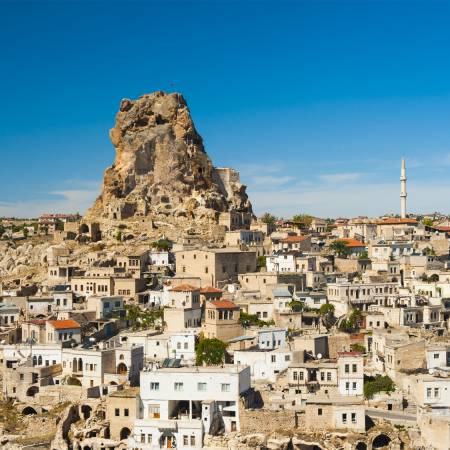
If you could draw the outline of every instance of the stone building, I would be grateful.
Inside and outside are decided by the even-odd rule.
[[[205,338],[216,338],[223,341],[227,341],[236,337],[243,335],[243,328],[239,321],[240,313],[239,306],[232,302],[227,300],[214,300],[205,302],[205,310],[204,321],[202,327],[202,331]]]
[[[139,417],[140,411],[140,403],[139,388],[128,388],[111,393],[106,399],[106,419],[109,423],[110,433],[111,439],[116,440],[122,440],[128,437],[133,429],[135,420]]]
[[[176,276],[199,277],[203,286],[209,286],[219,287],[224,284],[233,282],[237,280],[239,273],[256,272],[256,251],[243,251],[231,248],[189,250],[176,252]]]
[[[169,290],[169,296],[168,303],[164,311],[164,321],[166,325],[166,329],[170,332],[175,331],[180,331],[188,328],[199,327],[201,326],[201,321],[202,311],[200,303],[200,290],[192,285],[186,284],[181,284]]]

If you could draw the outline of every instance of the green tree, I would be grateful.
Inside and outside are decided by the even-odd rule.
[[[159,240],[152,243],[152,247],[157,249],[159,251],[169,251],[172,246],[172,242],[166,239],[159,239]]]
[[[261,222],[271,225],[274,225],[277,219],[276,216],[275,216],[268,212],[265,212],[260,218]]]
[[[333,305],[329,303],[326,303],[322,305],[321,306],[319,309],[319,314],[320,316],[324,316],[330,313],[332,313],[333,314],[335,309]]]
[[[245,327],[252,326],[257,326],[261,327],[270,325],[274,322],[272,321],[264,321],[260,319],[255,315],[246,313],[242,311],[241,310],[239,320],[241,324]]]
[[[335,321],[334,313],[335,307],[331,304],[327,303],[320,306],[318,313],[321,318],[322,322],[328,331],[332,326],[333,326],[336,320]]]
[[[297,214],[293,216],[292,220],[296,223],[300,223],[305,225],[305,227],[309,228],[311,225],[314,218],[313,216],[306,214]]]
[[[335,240],[329,246],[330,250],[340,257],[345,257],[345,258],[349,256],[351,252],[350,248],[346,245],[345,241],[339,240]]]
[[[56,219],[55,224],[55,230],[60,231],[64,231],[64,224],[61,219]]]
[[[439,280],[439,275],[437,274],[433,274],[428,277],[428,282],[438,282]]]
[[[267,267],[266,266],[266,256],[262,256],[264,255],[257,257],[257,266],[259,269]]]
[[[116,239],[117,241],[121,241],[122,239],[122,231],[120,230],[119,229],[116,233]]]
[[[424,218],[422,221],[423,225],[426,226],[430,227],[433,226],[433,220],[430,218]]]
[[[364,346],[358,343],[354,343],[350,345],[351,350],[356,352],[365,353],[366,350]]]
[[[353,309],[348,318],[342,320],[340,325],[339,327],[340,331],[342,331],[348,333],[352,333],[358,330],[359,328],[359,322],[362,316],[362,312],[357,309]]]
[[[368,259],[368,252],[366,251],[364,251],[359,255],[358,259]]]
[[[196,365],[203,365],[204,362],[207,365],[218,365],[224,363],[225,360],[227,344],[220,340],[215,338],[211,339],[207,339],[203,338],[198,343],[196,349]]]
[[[304,308],[304,303],[298,300],[293,300],[289,303],[289,307],[290,307],[292,311],[297,312],[301,312]]]
[[[376,375],[375,377],[367,377],[364,382],[364,395],[366,399],[371,399],[376,393],[381,392],[387,392],[387,393],[395,391],[395,385],[391,378],[387,376]]]

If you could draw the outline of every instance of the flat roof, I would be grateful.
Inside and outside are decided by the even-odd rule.
[[[249,366],[240,365],[226,364],[225,365],[211,366],[205,366],[207,367],[199,366],[195,366],[189,367],[185,366],[176,368],[159,368],[153,372],[153,373],[164,372],[174,372],[181,373],[179,372],[188,373],[221,373],[225,372],[230,373],[238,373],[242,371]],[[146,373],[151,373],[151,371]]]

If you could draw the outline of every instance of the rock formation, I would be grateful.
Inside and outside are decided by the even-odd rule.
[[[239,174],[231,169],[218,169],[214,167],[204,148],[202,139],[196,130],[184,98],[178,93],[155,92],[151,94],[141,96],[136,100],[122,99],[114,128],[110,132],[110,138],[116,150],[115,163],[105,171],[102,192],[86,215],[87,220],[109,221],[138,220],[142,221],[145,217],[181,228],[196,224],[217,224],[220,213],[234,211],[241,213],[252,213],[252,208],[243,185],[239,182]]]

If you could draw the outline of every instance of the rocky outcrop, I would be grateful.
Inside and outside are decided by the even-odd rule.
[[[214,167],[205,150],[202,139],[196,130],[187,105],[183,97],[176,93],[155,92],[140,97],[136,100],[122,99],[114,128],[110,132],[110,138],[116,150],[115,162],[105,172],[101,194],[86,215],[86,220],[115,221],[152,219],[155,223],[172,224],[177,228],[188,227],[189,223],[198,224],[217,224],[219,213],[232,211],[251,213],[252,209],[244,187],[240,182],[238,173],[231,169],[218,169]]]

